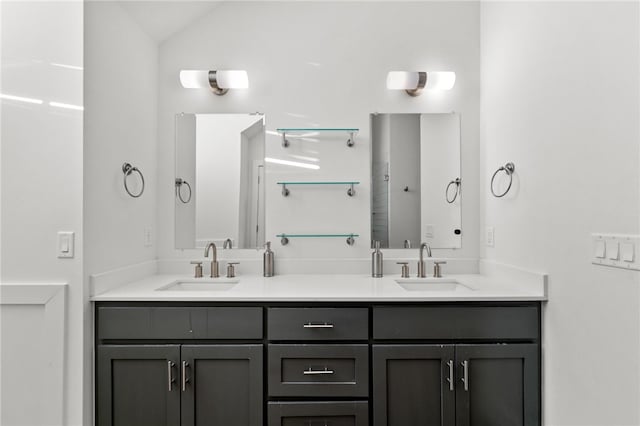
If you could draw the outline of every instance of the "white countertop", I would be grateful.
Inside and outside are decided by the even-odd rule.
[[[476,274],[448,275],[438,283],[438,279],[420,283],[414,286],[425,290],[407,290],[395,281],[401,280],[399,275],[391,275],[380,278],[373,278],[367,275],[349,274],[336,275],[326,274],[286,274],[268,278],[252,275],[240,275],[232,279],[222,277],[217,279],[205,278],[195,279],[191,276],[179,275],[153,275],[112,289],[92,297],[92,301],[222,301],[245,302],[279,301],[384,302],[444,301],[524,301],[547,300],[546,291],[546,279],[538,285],[529,283],[525,285],[517,279]],[[191,283],[218,283],[220,290],[161,290],[179,281]],[[463,285],[455,288],[433,289],[435,287],[450,287],[452,279]],[[233,286],[229,285],[229,280],[238,280]],[[430,284],[442,284],[436,286]]]

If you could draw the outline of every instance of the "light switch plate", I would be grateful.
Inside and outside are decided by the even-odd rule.
[[[57,258],[74,258],[74,232],[59,231],[57,235]]]
[[[495,243],[495,231],[494,227],[486,227],[486,245],[489,247],[494,247]]]

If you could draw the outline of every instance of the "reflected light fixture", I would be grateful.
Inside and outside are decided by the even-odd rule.
[[[456,78],[455,72],[447,71],[421,72],[390,71],[387,76],[387,89],[392,90],[405,90],[411,96],[416,96],[420,95],[423,89],[428,90],[449,90],[454,86]]]
[[[184,88],[210,88],[216,95],[223,95],[227,93],[229,89],[247,89],[249,85],[247,71],[243,70],[180,70],[180,82]]]

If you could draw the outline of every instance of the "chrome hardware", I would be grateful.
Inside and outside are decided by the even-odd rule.
[[[321,324],[313,323],[310,322],[303,325],[303,328],[318,328],[329,329],[334,328],[334,325],[326,322]]]
[[[172,374],[172,370],[175,365],[176,364],[169,360],[167,362],[168,386],[168,392],[172,391],[172,384],[175,383],[175,379],[173,379]]]
[[[401,278],[409,278],[409,269],[408,262],[396,262],[397,264],[402,265],[401,270]]]
[[[187,377],[186,370],[188,366],[189,368],[189,363],[186,361],[182,361],[182,392],[185,392],[186,390],[186,385],[189,380]]]
[[[204,255],[206,259],[207,258],[209,254],[210,249],[214,249],[213,250],[211,265],[211,270],[210,277],[213,278],[218,278],[219,276],[219,264],[217,260],[217,250],[216,245],[212,242],[206,246]]]
[[[281,239],[281,245],[287,245],[289,243],[289,239],[285,236],[282,236]]]
[[[143,193],[145,188],[145,182],[144,177],[142,173],[138,168],[133,166],[129,163],[123,163],[122,170],[124,174],[123,180],[125,189],[126,191],[131,197],[136,198],[140,197]],[[139,174],[142,183],[142,187],[138,194],[133,194],[129,189],[127,183],[127,178],[134,172]]]
[[[460,191],[461,180],[459,177],[454,180],[450,181],[446,188],[445,193],[447,203],[451,204],[452,203],[456,200],[458,196]],[[449,190],[451,186],[451,185],[455,185],[455,191],[452,198],[449,197]]]
[[[304,371],[303,372],[304,375],[329,375],[334,374],[334,370],[328,370],[326,366],[324,370],[313,370],[310,366],[309,369]]]
[[[347,195],[351,197],[355,195],[355,191],[354,184],[351,184],[349,189],[347,191]]]
[[[282,132],[282,146],[286,148],[287,147],[289,147],[289,141],[286,137],[286,133],[284,132]]]
[[[449,368],[449,376],[446,380],[449,382],[449,389],[450,391],[454,391],[454,364],[453,360],[449,360],[448,362],[447,360],[447,365]]]
[[[187,181],[180,178],[176,178],[175,181],[175,189],[176,195],[180,201],[184,204],[185,204],[189,203],[192,197],[192,190],[190,185]],[[187,188],[188,188],[189,192],[188,198],[186,200],[183,198],[181,189],[184,184]]]
[[[290,194],[290,192],[288,188],[287,190],[286,184],[282,184],[282,195],[286,197]]]
[[[349,147],[353,147],[355,143],[355,132],[349,132],[349,137],[347,140],[347,146]]]
[[[236,265],[240,263],[238,262],[229,262],[227,265],[227,277],[230,278],[236,277],[235,276],[235,270],[234,265]]]
[[[195,266],[195,270],[194,277],[197,278],[202,278],[203,276],[203,271],[202,262],[200,261],[192,261],[189,263],[197,265]]]
[[[432,257],[432,254],[430,246],[426,243],[422,243],[419,250],[419,257],[417,277],[420,278],[425,278],[426,276],[426,268],[424,260],[424,256],[423,252],[425,248],[426,249],[428,257]]]
[[[404,248],[406,249],[410,249],[411,247],[411,241],[409,239],[405,239],[404,242]]]
[[[352,236],[354,235],[350,235],[346,240],[346,243],[350,246],[354,245],[355,241],[354,237]]]
[[[513,162],[508,162],[503,166],[497,169],[494,173],[491,179],[490,189],[494,197],[500,198],[506,195],[509,191],[513,182],[513,175],[515,170],[515,166]],[[497,175],[500,171],[504,171],[509,178],[509,183],[505,191],[501,194],[497,194],[494,190],[494,181]]]
[[[468,374],[468,360],[464,360],[461,364],[463,368],[463,375],[462,379],[461,379],[464,384],[464,390],[468,392],[469,386],[468,388],[469,383]]]
[[[440,265],[448,263],[445,261],[435,261],[434,264],[434,278],[441,278],[442,276],[441,271],[441,267]]]
[[[229,238],[228,238],[224,241],[223,245],[223,249],[231,249],[233,248],[233,244],[231,239]]]

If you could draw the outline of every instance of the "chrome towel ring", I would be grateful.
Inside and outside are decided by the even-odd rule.
[[[122,170],[124,174],[123,180],[125,189],[126,191],[131,197],[136,198],[140,197],[143,193],[145,188],[145,182],[144,177],[142,173],[138,168],[133,166],[129,163],[125,162],[122,167]],[[127,179],[133,172],[137,172],[139,174],[142,184],[139,194],[133,194],[128,187]]]
[[[490,187],[491,187],[491,191],[494,196],[498,198],[505,196],[509,191],[513,182],[513,174],[515,170],[515,166],[513,162],[508,162],[503,166],[497,169],[494,173],[492,177]],[[501,194],[497,194],[494,189],[494,181],[497,175],[501,170],[505,172],[509,178],[509,183],[505,191]]]
[[[461,180],[459,177],[454,180],[450,181],[446,188],[445,194],[446,198],[446,201],[450,204],[454,202],[459,194],[460,190]],[[451,199],[449,195],[450,191],[450,187],[455,184],[455,191],[452,198]]]
[[[183,204],[186,204],[190,202],[192,195],[192,190],[190,185],[187,181],[180,178],[176,178],[175,181],[175,187],[176,195]],[[184,184],[188,189],[188,197],[186,200],[183,198],[181,189]]]

